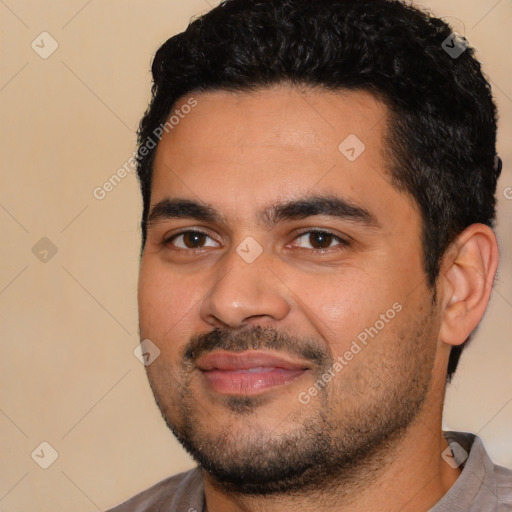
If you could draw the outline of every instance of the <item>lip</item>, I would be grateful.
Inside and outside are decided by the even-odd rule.
[[[276,353],[256,350],[250,350],[237,353],[217,350],[197,359],[196,366],[201,372],[209,386],[215,391],[223,394],[236,395],[251,395],[258,394],[275,387],[285,385],[296,379],[309,370],[307,362],[292,360]]]
[[[240,370],[261,367],[271,367],[280,368],[288,370],[308,369],[308,364],[301,361],[293,361],[274,352],[255,350],[250,350],[239,352],[232,352],[220,350],[216,350],[204,356],[199,357],[196,364],[199,369],[204,371],[215,370]]]

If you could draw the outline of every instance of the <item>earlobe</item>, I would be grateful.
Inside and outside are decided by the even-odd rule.
[[[477,326],[483,316],[489,300],[498,264],[499,256],[498,248],[495,234],[491,228],[482,224],[472,224],[459,235],[445,254],[441,268],[442,314],[442,321],[440,333],[441,341],[452,346],[462,344]]]

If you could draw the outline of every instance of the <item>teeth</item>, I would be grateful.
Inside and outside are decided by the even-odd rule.
[[[235,370],[236,373],[267,373],[272,371],[275,370],[275,367],[254,367],[254,368]]]

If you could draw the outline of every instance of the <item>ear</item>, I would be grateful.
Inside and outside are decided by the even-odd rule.
[[[457,237],[446,252],[442,262],[439,285],[440,297],[442,304],[442,322],[440,332],[440,340],[450,346],[460,345],[466,340],[481,320],[488,304],[499,260],[499,254],[496,236],[491,228],[482,224],[472,224],[461,233]]]

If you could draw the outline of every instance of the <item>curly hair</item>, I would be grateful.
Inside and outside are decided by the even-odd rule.
[[[397,0],[226,0],[217,7],[191,22],[185,31],[172,37],[157,50],[152,66],[153,79],[152,100],[140,124],[138,136],[137,170],[143,198],[142,231],[142,250],[146,239],[146,226],[151,194],[152,168],[155,149],[140,151],[159,125],[165,122],[177,100],[190,93],[211,90],[248,91],[281,83],[324,88],[328,90],[362,90],[374,94],[386,104],[390,113],[386,139],[390,152],[392,184],[399,190],[409,194],[419,207],[422,217],[422,239],[424,264],[428,284],[434,290],[442,256],[455,237],[470,224],[481,223],[493,227],[495,216],[495,194],[500,168],[495,165],[495,150],[497,113],[490,89],[472,49],[465,40],[462,54],[455,56],[446,50],[446,40],[454,44],[452,30],[445,22],[427,12]],[[448,381],[456,368],[464,345],[452,348],[448,368]]]

